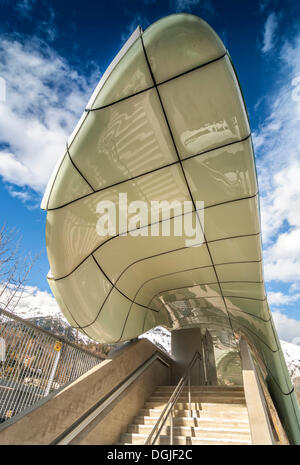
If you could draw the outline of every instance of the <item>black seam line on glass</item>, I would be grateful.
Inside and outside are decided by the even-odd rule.
[[[121,234],[111,237],[107,240],[99,245],[91,252],[71,271],[62,277],[56,278],[52,277],[47,279],[51,279],[57,281],[64,279],[68,277],[80,267],[91,255],[95,253],[103,246],[110,241],[118,237],[122,237],[126,233],[121,233]],[[159,256],[189,248],[191,248],[188,246],[178,248],[163,252],[137,260],[126,267],[121,273],[115,282],[116,283],[127,269],[139,262],[153,258]],[[220,242],[218,241],[226,240],[256,236],[260,235],[260,231],[259,233],[250,234],[237,236],[232,236],[224,238],[217,239],[207,242],[209,243]],[[242,261],[217,263],[216,266],[229,264],[248,263],[258,263],[262,262],[262,259],[258,260]],[[204,242],[201,242],[200,246],[204,244]],[[177,216],[171,218],[169,219],[177,218]],[[151,224],[157,224],[156,222]],[[193,213],[193,211],[188,213]],[[160,220],[158,223],[162,221]]]
[[[93,193],[95,193],[95,191],[93,187],[88,181],[77,166],[73,160],[70,154],[69,150],[68,143],[66,143],[66,149],[71,163],[79,174],[91,189],[92,189]],[[91,195],[90,193],[89,195]]]
[[[208,242],[209,244],[217,242],[224,240],[228,240],[240,238],[245,237],[251,237],[258,236],[262,233],[260,232],[256,233],[254,233],[243,235],[231,236],[227,238],[222,238],[210,240]],[[261,261],[260,259],[259,261]]]
[[[158,167],[143,173],[139,174],[128,179],[123,180],[102,188],[98,189],[94,189],[94,191],[72,200],[62,205],[56,207],[50,208],[47,207],[47,211],[54,211],[65,207],[75,202],[79,201],[92,195],[96,193],[102,192],[104,191],[120,185],[143,177],[172,166],[178,165],[180,163],[178,160],[168,164]],[[183,164],[187,161],[194,158],[199,157],[206,154],[216,150],[222,149],[232,145],[242,143],[246,141],[251,137],[251,133],[244,138],[219,146],[215,148],[209,149],[190,156],[181,160]],[[239,198],[235,200],[241,200],[244,198]],[[211,206],[216,206],[220,204],[216,204]],[[225,201],[221,203],[226,203]]]
[[[257,192],[251,195],[247,196],[237,199],[233,199],[226,201],[221,202],[207,206],[206,207],[197,209],[197,211],[204,211],[214,207],[221,206],[239,201],[250,200],[258,196],[258,190]]]
[[[97,266],[102,273],[112,286],[113,290],[115,290],[119,292],[119,293],[133,304],[137,302],[135,302],[118,288],[115,285],[106,274],[98,262],[95,258],[93,254],[92,253],[92,257]],[[157,312],[157,310],[146,306],[143,304],[136,304],[147,309]]]
[[[152,299],[153,301],[158,296],[167,292],[175,291],[178,290],[191,288],[200,286],[211,285],[229,283],[244,283],[261,284],[264,282],[262,281],[220,281],[220,283],[216,282],[203,283],[199,283],[194,285],[182,286],[180,287],[163,290],[157,293]]]
[[[252,300],[260,302],[263,302],[267,300],[267,297],[265,297],[262,299],[251,297],[230,295],[224,295],[225,298],[234,298],[243,299]]]
[[[145,326],[147,314],[147,312],[145,312],[143,323],[142,328],[142,334],[144,334],[145,330]]]
[[[273,325],[273,321],[271,321],[271,325],[273,336],[276,342],[276,344],[279,350],[281,349],[281,347],[279,339],[277,334],[276,333],[275,327]],[[278,343],[279,341],[279,345]],[[281,363],[281,360],[280,361]]]
[[[147,228],[153,225],[163,223],[161,222],[168,221],[184,215],[180,214],[173,217],[157,221],[158,222],[151,223],[148,225],[142,226],[142,227],[123,232],[111,237],[105,241],[101,243],[84,258],[72,271],[61,277],[57,278],[50,278],[56,281],[63,279],[69,276],[81,266],[90,256],[96,252],[103,246],[110,241],[119,237],[126,237],[128,233],[141,230],[142,229]],[[185,213],[186,215],[194,213],[194,209],[189,212]],[[163,252],[157,255],[161,255],[171,252],[169,251],[165,252]],[[173,249],[176,250],[180,250],[184,248],[190,248],[186,246],[178,249]],[[203,242],[202,242],[198,245],[202,245]],[[146,257],[149,258],[153,258],[154,256],[150,257]],[[142,261],[143,259],[139,260],[137,261]]]
[[[156,90],[159,98],[162,110],[165,117],[166,121],[175,150],[181,167],[185,182],[189,192],[191,200],[194,206],[196,212],[196,207],[194,199],[188,182],[186,176],[179,154],[171,128],[161,98],[150,64],[144,45],[143,38],[141,37],[143,48],[148,65],[154,82],[156,86]],[[215,268],[211,253],[209,248],[207,242],[201,221],[197,212],[196,214],[205,242],[214,270],[216,277],[219,283],[219,278]],[[232,331],[233,337],[234,335],[233,327],[232,325],[226,304],[221,288],[220,288],[224,303],[228,316],[229,321]]]
[[[46,205],[46,209],[47,211],[49,210],[48,205],[49,207],[49,204],[53,189],[55,183],[59,172],[63,162],[65,159],[67,155],[67,153],[65,153],[63,157],[55,175],[55,177],[51,186],[50,192],[48,197]]]
[[[233,309],[233,308],[229,306],[228,308],[230,313],[230,311],[232,311],[241,312],[239,313],[245,314],[260,320],[264,322],[265,323],[269,323],[271,320],[271,315],[267,320],[254,314],[250,313],[240,309]]]
[[[273,353],[275,353],[279,352],[279,349],[275,350],[274,350],[259,336],[252,330],[242,323],[236,318],[233,316],[230,317],[236,322],[234,323],[238,326],[241,326],[254,335]]]
[[[96,108],[86,108],[85,110],[86,112],[91,111],[96,111],[101,110],[114,105],[123,101],[141,94],[164,84],[172,81],[185,75],[216,62],[221,60],[227,56],[228,56],[226,51],[223,55],[210,61],[192,68],[179,74],[165,80],[157,84],[155,82],[154,77],[151,71],[150,70],[151,77],[154,83],[154,85],[137,92],[113,102],[107,104]],[[141,36],[141,41],[143,42],[142,38]]]
[[[87,335],[85,336],[89,337],[87,333],[80,327],[78,322],[75,317],[74,317],[72,312],[70,310],[67,304],[64,301],[64,304],[72,318],[78,326],[74,326],[70,324],[71,328],[78,329],[82,329],[82,331]]]
[[[155,89],[155,85],[152,85],[140,91],[134,93],[130,95],[124,97],[118,100],[96,108],[87,108],[83,111],[88,112],[93,112],[108,108],[122,102],[135,97],[139,95],[147,92],[150,90]]]
[[[95,323],[95,322],[98,318],[105,304],[113,289],[113,287],[112,287],[105,298],[101,305],[99,310],[94,320],[89,325],[83,326],[85,327],[90,326]],[[146,306],[145,307],[146,309],[152,311],[156,311],[154,312],[159,313],[160,310],[155,310],[150,307]],[[136,304],[137,305],[141,305],[137,303],[128,298],[131,302]],[[210,266],[204,266],[200,268],[206,268],[211,266],[209,265]],[[127,322],[127,320],[129,315],[129,310],[126,319]],[[118,278],[115,283],[120,279],[121,275]],[[131,304],[130,308],[131,310],[132,305]],[[93,257],[94,259],[95,261],[95,257]],[[98,264],[97,260],[96,261]]]
[[[198,267],[194,267],[189,269],[185,269],[174,272],[156,276],[147,280],[140,286],[139,291],[149,282],[154,280],[159,279],[181,273],[185,273],[189,271],[193,271],[205,268],[213,268],[213,267],[212,263],[211,265],[206,265]],[[227,262],[221,263],[215,266],[221,265],[236,264],[257,263],[261,263],[261,259],[260,261],[252,261],[232,262]],[[138,263],[138,261],[128,266],[122,273],[128,269],[131,266],[137,263]],[[220,280],[215,283],[218,284],[220,289],[221,294],[222,290],[220,284]],[[143,261],[145,259],[143,259],[139,261]],[[190,247],[186,247],[184,248],[188,248]],[[165,253],[169,253],[171,252],[167,252]],[[155,298],[157,295],[156,293]],[[175,251],[177,250],[176,248]],[[148,257],[151,258],[153,257]]]
[[[153,81],[155,84],[157,93],[161,106],[162,111],[164,115],[173,144],[180,164],[186,185],[190,195],[191,200],[193,204],[203,236],[213,267],[214,267],[214,263],[209,249],[201,221],[198,213],[196,207],[194,199],[188,182],[186,176],[179,154],[171,128],[170,124],[168,120],[166,112],[161,99],[160,93],[155,80],[150,64],[143,41],[142,35],[141,38],[142,44],[145,56]],[[232,331],[234,337],[234,333],[229,314],[228,317]],[[214,270],[217,280],[219,280],[215,267]],[[227,313],[228,311],[224,297],[223,299]],[[222,289],[221,293],[222,295]]]

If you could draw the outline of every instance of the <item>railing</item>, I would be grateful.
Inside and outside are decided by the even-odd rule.
[[[170,445],[173,445],[174,440],[173,423],[173,412],[178,398],[182,391],[182,390],[186,383],[188,384],[188,399],[190,416],[192,416],[191,400],[191,396],[190,381],[191,371],[195,363],[198,359],[201,360],[201,354],[197,351],[193,357],[183,377],[179,381],[166,405],[161,414],[150,433],[144,445],[154,445],[160,435],[161,431],[166,423],[167,420],[170,416]]]
[[[104,414],[119,397],[134,383],[157,361],[158,361],[168,368],[171,366],[168,360],[158,352],[155,352],[149,359],[144,362],[132,373],[117,386],[108,394],[96,404],[61,435],[57,439],[50,444],[55,445],[65,445],[69,444],[73,441],[98,417]]]
[[[4,422],[10,418],[20,413],[41,399],[47,396],[51,391],[59,389],[77,378],[102,361],[103,359],[80,347],[33,324],[4,310],[0,310],[0,423]]]

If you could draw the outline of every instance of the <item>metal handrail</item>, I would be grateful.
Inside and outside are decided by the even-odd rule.
[[[169,369],[171,365],[167,359],[159,352],[157,351],[139,366],[126,378],[103,398],[98,402],[85,414],[81,417],[50,444],[52,445],[65,445],[69,444],[94,420],[106,411],[112,404],[116,400],[147,370],[152,366],[154,362],[159,361]]]
[[[188,391],[190,416],[192,416],[191,401],[190,377],[191,371],[196,361],[202,359],[201,355],[197,350],[189,364],[187,369],[184,375],[182,376],[170,397],[166,405],[157,421],[153,427],[144,445],[154,445],[157,439],[169,416],[170,416],[170,444],[173,445],[173,410],[179,396],[187,381],[189,389]]]

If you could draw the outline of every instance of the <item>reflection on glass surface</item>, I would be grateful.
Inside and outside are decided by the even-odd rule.
[[[159,86],[159,91],[176,144],[179,154],[182,159],[198,154],[206,150],[214,148],[243,139],[249,135],[249,127],[242,99],[230,61],[226,57],[218,61],[168,82]]]
[[[204,203],[205,207],[212,205],[255,195],[257,192],[257,186],[255,176],[254,163],[251,144],[249,140],[242,142],[233,144],[229,146],[211,151],[183,161],[183,165],[195,201],[201,199]]]
[[[224,331],[222,332],[210,331],[213,339],[215,360],[217,373],[218,384],[231,386],[232,385],[243,385],[241,361],[239,351],[237,344],[233,341],[233,337]]]
[[[95,190],[100,189],[142,174],[177,161],[177,158],[156,91],[153,89],[116,104],[100,110],[90,112],[69,148],[70,155],[80,170]]]

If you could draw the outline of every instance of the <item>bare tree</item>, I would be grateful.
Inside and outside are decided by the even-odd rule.
[[[31,255],[23,256],[21,249],[21,238],[16,230],[14,229],[9,230],[4,224],[0,229],[0,309],[8,310],[13,313],[21,298],[24,292],[27,278],[34,263],[37,257],[32,258]]]

